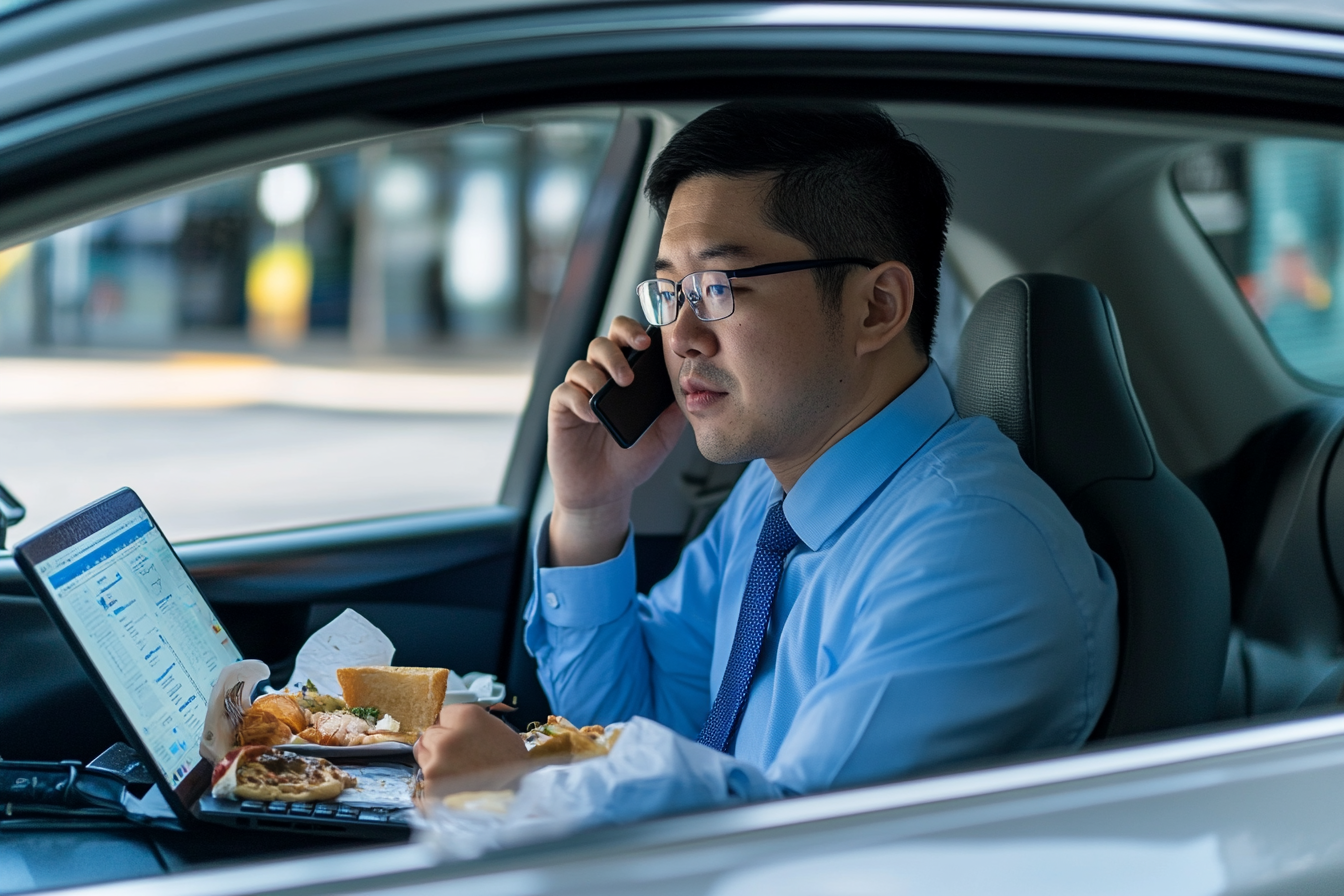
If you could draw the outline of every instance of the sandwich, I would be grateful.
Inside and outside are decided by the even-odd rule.
[[[376,710],[379,715],[389,715],[399,722],[400,732],[413,738],[436,722],[447,690],[448,670],[441,668],[386,666],[339,667],[336,672],[343,694],[344,701],[348,706]]]

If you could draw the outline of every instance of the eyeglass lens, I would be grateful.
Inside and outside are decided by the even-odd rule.
[[[707,322],[723,319],[731,315],[734,309],[733,291],[729,279],[721,272],[709,271],[691,274],[681,281],[680,288],[698,318]],[[638,285],[637,292],[644,314],[653,325],[662,326],[672,323],[676,319],[679,309],[677,298],[678,284],[668,280],[647,280]]]

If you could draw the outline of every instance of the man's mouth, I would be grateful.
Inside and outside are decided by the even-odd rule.
[[[696,412],[706,410],[724,398],[729,393],[714,388],[714,385],[697,376],[684,376],[678,381],[685,399],[687,412]]]

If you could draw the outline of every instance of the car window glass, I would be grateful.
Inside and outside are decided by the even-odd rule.
[[[1188,210],[1228,269],[1276,349],[1291,367],[1306,377],[1334,386],[1344,386],[1344,309],[1340,308],[1344,285],[1344,144],[1329,141],[1283,138],[1207,149],[1181,159],[1174,168],[1175,185]]]
[[[0,252],[0,425],[0,480],[29,508],[17,538],[120,486],[134,487],[173,539],[183,540],[495,502],[531,377],[538,338],[614,125],[608,119],[540,121],[533,127],[470,125],[421,134],[245,174],[166,197]]]

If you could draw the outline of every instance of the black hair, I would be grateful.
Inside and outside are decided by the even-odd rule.
[[[928,151],[905,136],[880,108],[866,103],[799,104],[762,101],[734,101],[715,107],[687,124],[675,134],[653,163],[645,187],[646,197],[662,217],[666,216],[675,188],[685,180],[704,175],[738,177],[770,173],[772,180],[764,211],[767,225],[806,244],[817,257],[866,257],[876,261],[899,260],[914,274],[915,297],[907,329],[917,350],[927,354],[933,343],[938,306],[938,280],[951,202],[947,177]],[[853,269],[833,268],[814,271],[825,303],[837,312],[843,283]]]

